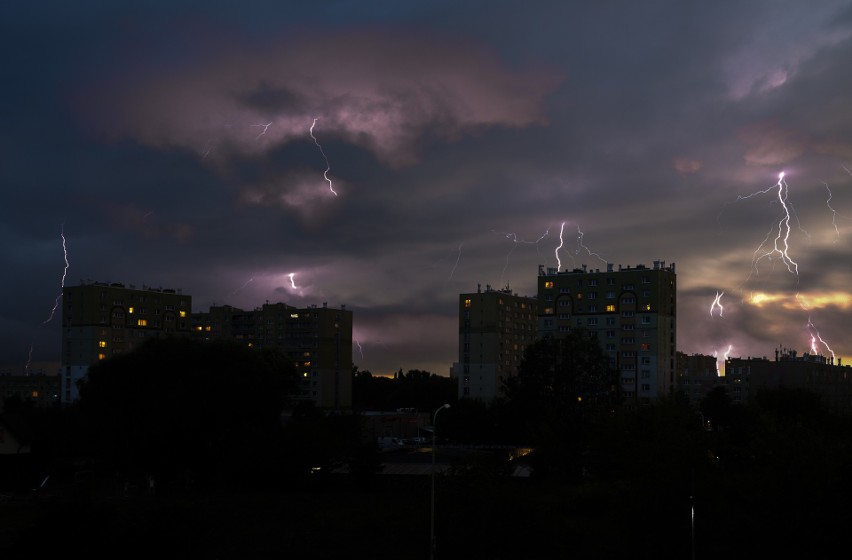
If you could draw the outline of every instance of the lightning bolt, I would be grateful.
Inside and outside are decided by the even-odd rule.
[[[256,278],[252,277],[244,283],[238,288],[233,291],[230,295],[232,296],[234,295],[243,289],[250,283],[254,281],[255,279]]]
[[[448,278],[445,282],[445,286],[448,281],[452,279],[460,260],[461,254],[462,244],[460,243],[458,247],[458,251],[457,258],[452,269]]]
[[[783,170],[778,176],[778,181],[773,185],[767,188],[748,195],[741,195],[737,197],[737,201],[774,191],[782,210],[780,220],[771,227],[765,238],[753,253],[751,272],[748,278],[755,274],[759,274],[758,267],[759,261],[765,258],[778,258],[786,267],[789,273],[795,274],[798,286],[799,276],[799,270],[798,263],[790,257],[789,246],[791,227],[790,222],[792,217],[796,218],[798,229],[810,237],[798,222],[798,217],[792,204],[789,200],[788,186],[785,180],[785,174]],[[835,357],[833,350],[821,336],[809,315],[806,328],[809,333],[811,351],[818,355],[818,345],[822,345]],[[836,223],[837,212],[831,205],[832,193],[828,184],[824,182],[828,195],[826,203],[833,216],[832,224],[839,239],[839,230]],[[808,308],[798,293],[794,296],[802,309],[808,312]],[[721,295],[717,293],[717,299],[711,307],[711,317],[715,306],[719,303],[720,317],[722,309],[719,299]],[[847,168],[842,166],[848,173],[852,174]]]
[[[502,286],[503,278],[504,276],[509,264],[509,260],[511,255],[519,244],[535,244],[538,248],[538,243],[546,237],[549,233],[549,227],[536,241],[528,241],[519,239],[516,233],[499,232],[492,230],[492,233],[499,234],[503,234],[507,239],[511,239],[513,242],[512,248],[506,256],[506,260],[500,279],[500,283]]]
[[[732,349],[732,345],[729,345],[723,354],[722,363],[726,363],[728,356]],[[714,350],[713,356],[717,358],[716,367],[717,372],[717,376],[721,375],[720,372],[718,356],[718,350]]]
[[[832,224],[835,230],[836,237],[835,242],[839,241],[839,230],[837,224],[836,225],[837,211],[831,206],[830,202],[833,196],[832,192],[827,182],[823,183],[828,193],[828,197],[826,201],[826,205],[832,213]]]
[[[354,339],[353,340],[357,346],[362,359],[364,358],[363,349],[359,341]]]
[[[724,294],[724,291],[721,292],[717,291],[716,296],[710,308],[710,314],[712,318],[713,313],[717,306],[719,310],[719,317],[723,317],[723,311],[724,309],[721,303],[721,298]]]
[[[255,124],[250,126],[255,127],[261,127],[264,129],[257,135],[256,139],[258,139],[262,136],[265,135],[269,127],[271,126],[272,122],[268,122],[270,123],[262,124]]]
[[[32,354],[33,350],[33,347],[32,342],[29,348],[27,361],[25,365],[25,376],[29,376],[29,367],[31,363]]]
[[[563,238],[563,234],[564,230],[565,222],[562,222],[560,227],[559,238],[560,241],[559,244],[555,249],[555,255],[557,262],[557,271],[561,270],[561,261],[559,255],[559,250],[564,246]]]
[[[290,280],[291,286],[294,289],[299,289],[295,284],[294,278],[295,274],[296,273],[289,273],[288,276]]]
[[[818,330],[809,317],[808,319],[807,328],[811,335],[811,349],[813,354],[819,354],[817,346],[817,341],[823,345],[830,353],[832,357],[832,360],[836,359],[835,353],[825,340],[821,336]]]
[[[579,224],[577,226],[578,235],[577,242],[577,247],[574,254],[579,254],[580,248],[585,249],[589,256],[593,256],[597,258],[605,264],[609,262],[598,254],[593,252],[587,247],[583,244],[584,232],[581,231]]]
[[[791,210],[791,206],[788,206],[788,187],[784,179],[785,173],[782,171],[776,184],[764,190],[756,192],[746,196],[738,195],[737,201],[747,199],[760,194],[764,194],[777,188],[777,197],[783,210],[782,216],[777,225],[772,227],[767,236],[754,252],[752,263],[752,271],[757,273],[757,266],[759,261],[766,257],[771,259],[773,255],[777,254],[790,273],[795,274],[798,278],[798,265],[789,255],[789,245]],[[773,242],[773,249],[767,252],[763,247],[772,235],[773,231],[776,232]],[[758,255],[763,250],[763,254]]]
[[[66,239],[64,235],[64,222],[61,227],[60,235],[64,257],[65,265],[62,276],[60,286],[60,292],[56,299],[53,307],[48,318],[42,323],[43,325],[49,323],[53,318],[58,307],[59,301],[62,297],[62,293],[69,266],[68,256],[66,244]]]
[[[315,144],[319,149],[327,165],[327,167],[323,174],[324,178],[328,182],[329,186],[330,192],[336,196],[339,194],[334,190],[333,185],[331,179],[329,179],[328,174],[330,170],[330,166],[329,161],[322,147],[316,138],[313,133],[314,128],[319,118],[314,118],[311,126],[309,131],[312,138]]]

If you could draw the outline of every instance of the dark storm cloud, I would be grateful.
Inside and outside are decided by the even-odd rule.
[[[680,350],[765,356],[780,344],[805,350],[817,329],[834,350],[849,356],[849,244],[852,239],[852,80],[852,12],[847,2],[768,2],[693,4],[672,1],[587,3],[545,2],[520,9],[516,2],[436,3],[272,3],[99,3],[14,6],[0,24],[6,76],[0,100],[3,202],[0,206],[0,241],[12,297],[0,303],[4,363],[58,357],[58,320],[43,324],[56,300],[64,267],[60,230],[64,227],[70,263],[67,284],[84,279],[176,287],[192,294],[196,310],[221,302],[251,309],[268,300],[304,306],[326,302],[355,310],[355,363],[378,374],[417,367],[445,375],[457,355],[457,295],[487,284],[534,296],[538,266],[591,267],[677,262]],[[773,248],[783,211],[774,185],[784,170],[792,210],[789,255],[800,267],[791,274]],[[710,314],[710,304],[721,291],[726,315]]]

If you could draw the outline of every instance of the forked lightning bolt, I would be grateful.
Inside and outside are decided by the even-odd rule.
[[[269,127],[271,126],[272,122],[268,122],[270,123],[262,124],[255,124],[250,126],[257,127],[262,127],[263,129],[258,135],[255,139],[259,139],[261,136],[265,135]]]
[[[605,264],[609,262],[598,254],[593,252],[587,247],[583,243],[584,232],[582,232],[579,225],[577,225],[578,238],[577,239],[577,249],[575,250],[575,254],[579,254],[580,248],[585,249],[589,256],[593,256],[597,258]]]
[[[745,196],[738,196],[737,200],[747,199],[757,195],[766,193],[777,188],[777,196],[783,210],[783,214],[777,225],[770,232],[754,253],[751,270],[756,271],[758,262],[762,259],[777,254],[790,273],[798,274],[798,265],[789,255],[789,244],[791,211],[788,205],[788,187],[784,179],[784,172],[780,172],[777,184],[764,190]],[[771,236],[773,230],[776,231],[773,243],[773,249],[769,251],[764,250],[764,245]]]
[[[710,308],[710,314],[712,318],[714,310],[718,307],[719,311],[719,317],[722,317],[723,315],[724,308],[721,303],[721,298],[724,294],[724,291],[717,291],[716,296]]]
[[[502,285],[503,278],[508,267],[509,263],[509,258],[519,244],[534,244],[537,248],[539,243],[549,234],[549,227],[536,241],[527,241],[519,239],[516,233],[497,232],[492,230],[493,233],[502,233],[507,239],[511,239],[513,241],[513,245],[506,257],[506,261],[500,278],[500,282]]]
[[[41,324],[46,324],[52,320],[57,309],[62,295],[62,291],[64,288],[64,284],[69,266],[68,256],[66,244],[66,240],[64,234],[64,223],[61,228],[60,235],[62,243],[65,265],[60,285],[60,293],[56,298],[55,303],[51,311],[49,317]]]
[[[329,161],[322,147],[316,138],[313,133],[314,128],[319,118],[314,118],[312,124],[310,128],[310,134],[315,144],[319,149],[327,165],[327,167],[323,174],[324,178],[328,182],[329,186],[330,192],[336,196],[339,194],[334,190],[333,185],[331,179],[329,179],[328,174],[330,170],[330,166]]]

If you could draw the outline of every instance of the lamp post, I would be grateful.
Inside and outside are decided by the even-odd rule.
[[[436,422],[438,413],[442,410],[450,408],[450,404],[444,404],[436,410],[433,416],[432,435],[432,458],[431,481],[431,512],[430,535],[430,559],[434,560],[436,547],[435,530],[435,479],[436,457]]]

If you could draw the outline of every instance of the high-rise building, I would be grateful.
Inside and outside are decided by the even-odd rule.
[[[652,269],[642,265],[614,270],[612,264],[607,264],[606,270],[582,268],[562,271],[552,268],[539,267],[538,286],[539,337],[550,336],[558,338],[575,329],[583,329],[598,340],[609,359],[609,366],[619,371],[621,400],[628,406],[649,403],[674,391],[676,386],[676,276],[674,263],[667,266],[664,261],[654,261]]]
[[[78,399],[77,382],[87,374],[89,366],[115,355],[131,351],[148,337],[179,336],[190,336],[191,296],[184,294],[179,290],[144,286],[140,289],[119,283],[92,282],[70,287],[64,287],[62,297],[62,331],[60,401],[66,404]]]
[[[451,366],[451,377],[458,379],[459,398],[476,398],[487,402],[502,394],[503,384],[508,378],[516,375],[526,348],[536,340],[537,301],[535,297],[520,296],[508,288],[496,290],[489,285],[483,291],[479,285],[476,293],[459,294],[459,361]]]
[[[227,338],[241,341],[253,348],[277,348],[283,350],[292,360],[301,379],[299,398],[312,401],[319,407],[332,410],[344,410],[352,407],[352,313],[343,306],[339,309],[331,308],[325,304],[321,307],[314,305],[307,308],[298,308],[281,303],[265,303],[261,307],[248,311],[226,305],[210,307],[209,312],[192,313],[192,336],[202,340]]]

